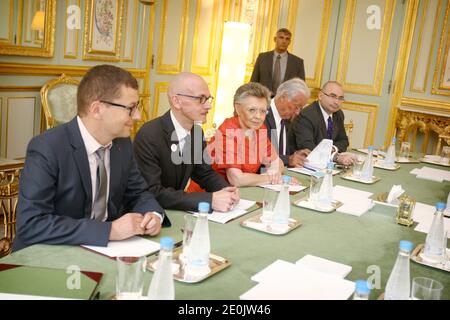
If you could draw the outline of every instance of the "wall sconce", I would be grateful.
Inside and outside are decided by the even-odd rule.
[[[250,33],[251,29],[250,25],[246,23],[236,22],[225,22],[224,25],[219,65],[219,69],[213,125],[216,124],[217,128],[226,118],[233,116],[234,109],[233,102],[233,97],[237,88],[244,83],[246,70],[246,63],[249,46]]]
[[[44,11],[37,11],[34,16],[32,21],[31,28],[32,30],[43,31],[44,31],[45,13]]]

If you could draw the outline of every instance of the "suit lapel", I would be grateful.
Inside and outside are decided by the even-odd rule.
[[[323,139],[326,138],[327,135],[326,130],[326,126],[322,112],[320,108],[320,106],[318,102],[316,102],[316,107],[317,115],[320,120],[319,123],[320,123],[320,127],[321,137],[319,138]]]
[[[122,158],[120,154],[121,152],[121,147],[117,141],[113,141],[110,151],[110,173],[109,190],[109,194],[108,204],[113,202],[109,201],[109,200],[113,198],[115,190],[120,190],[120,182],[122,174]]]
[[[272,79],[273,63],[274,49],[267,54],[266,59],[267,70],[269,70],[269,79]]]
[[[90,175],[90,171],[88,158],[85,146],[81,136],[76,117],[68,124],[69,139],[71,144],[73,148],[73,153],[74,161],[76,165],[80,175],[83,187],[86,197],[86,204],[92,203],[92,184]],[[87,205],[85,207],[85,216],[90,216],[91,206]]]
[[[272,129],[276,130],[276,125],[272,109],[270,106],[268,113],[266,117],[268,134],[268,138],[270,139],[273,146],[277,151],[278,149],[278,142],[276,138],[276,134],[274,137],[276,139],[272,139],[271,133]]]
[[[295,70],[295,66],[293,61],[289,52],[288,51],[287,58],[287,63],[285,75],[283,81],[283,82],[291,78],[291,75],[289,73],[290,70]]]
[[[162,118],[164,134],[164,138],[168,154],[169,154],[168,161],[171,161],[171,156],[173,152],[178,152],[177,156],[180,156],[179,143],[178,138],[175,132],[175,128],[172,122],[170,115],[170,111],[167,111]],[[183,166],[171,163],[174,168],[175,174],[175,184],[178,185],[183,175]],[[176,151],[172,150],[173,146],[176,147]]]

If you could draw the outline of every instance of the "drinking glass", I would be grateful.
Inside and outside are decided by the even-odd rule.
[[[137,300],[141,299],[142,295],[143,286],[144,272],[146,265],[146,257],[144,256],[139,257],[131,256],[121,256],[116,258],[117,264],[116,287],[116,300]]]
[[[424,277],[415,277],[412,281],[411,298],[414,300],[440,300],[442,291],[444,286],[439,282],[430,278]]]

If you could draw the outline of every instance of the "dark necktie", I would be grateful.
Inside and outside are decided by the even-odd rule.
[[[94,219],[102,222],[106,215],[107,201],[107,174],[104,161],[105,155],[105,150],[102,146],[95,152],[97,157],[98,162],[97,173],[97,180],[96,193],[94,202],[92,210],[94,215],[93,216]]]
[[[284,155],[284,135],[286,128],[286,120],[283,119],[280,121],[281,125],[279,140],[279,155]]]
[[[332,118],[333,117],[329,116],[327,122],[328,126],[327,124],[327,139],[332,139],[333,129],[333,123]]]
[[[275,96],[276,92],[276,91],[281,82],[281,67],[280,63],[281,57],[280,55],[277,55],[274,67],[274,71],[273,75],[272,86],[273,93]]]

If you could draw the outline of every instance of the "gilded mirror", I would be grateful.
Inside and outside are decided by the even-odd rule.
[[[54,46],[56,0],[0,0],[0,54],[7,55],[33,56],[48,57],[53,56]]]

